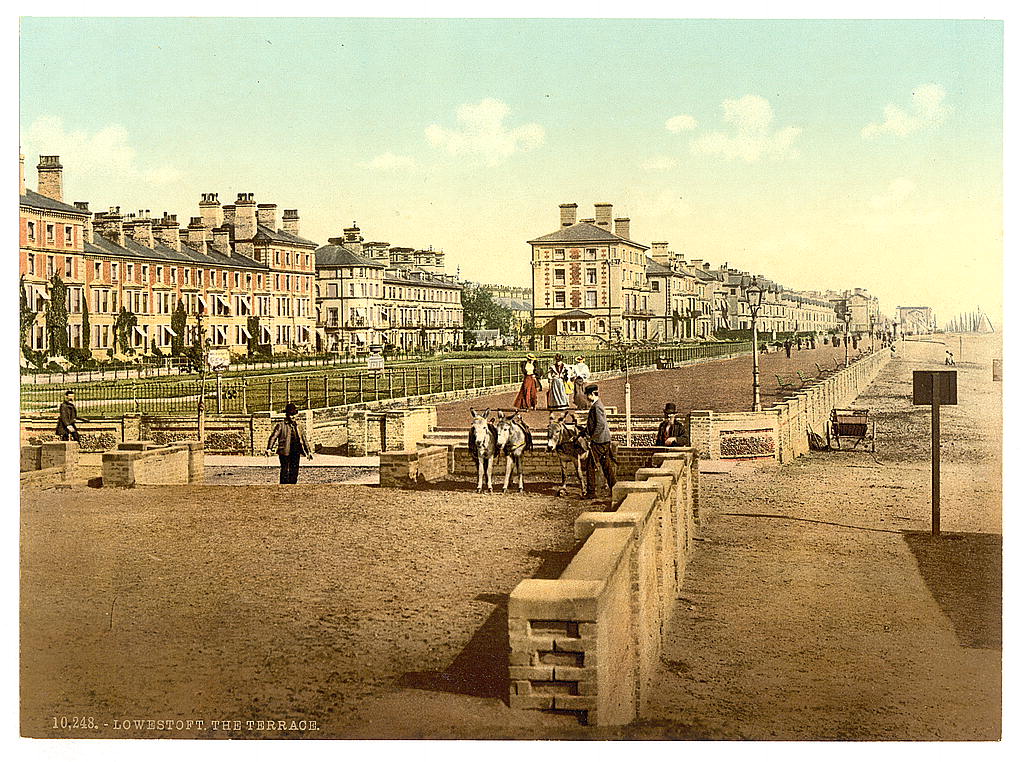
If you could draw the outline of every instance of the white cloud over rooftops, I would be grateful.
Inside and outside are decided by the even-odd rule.
[[[706,132],[693,139],[690,144],[691,152],[696,155],[718,156],[730,160],[738,159],[751,163],[763,159],[783,159],[794,154],[793,145],[803,130],[797,127],[774,128],[774,114],[770,103],[762,96],[749,94],[736,99],[725,99],[722,104],[722,120],[731,130]]]
[[[452,128],[436,124],[429,125],[425,131],[426,138],[431,145],[444,151],[451,155],[475,157],[488,166],[497,166],[517,152],[528,150],[543,144],[545,139],[545,129],[538,123],[528,123],[513,127],[505,125],[505,121],[511,113],[511,108],[505,102],[492,98],[485,98],[478,103],[460,105],[456,111],[456,126]]]
[[[885,135],[903,137],[917,131],[943,123],[953,111],[953,107],[946,102],[946,90],[940,85],[932,83],[919,86],[912,91],[910,106],[906,108],[889,103],[883,110],[883,121],[868,123],[861,131],[862,138],[871,139]]]

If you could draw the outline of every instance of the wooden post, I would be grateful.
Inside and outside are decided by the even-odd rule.
[[[268,379],[268,392],[267,407],[268,411],[273,411],[273,400],[272,389],[273,383],[272,379]]]
[[[286,378],[285,381],[285,405],[287,405],[290,400],[290,379]]]
[[[305,376],[305,402],[304,409],[310,409],[310,381],[309,376]]]
[[[342,405],[347,405],[347,375],[343,370],[342,379]]]
[[[932,535],[936,537],[940,535],[940,413],[939,397],[935,390],[937,385],[933,379],[933,388],[931,404],[932,436],[931,448],[932,452]]]
[[[324,381],[324,407],[330,407],[329,388],[329,377],[325,372]],[[326,363],[326,357],[325,359],[325,365]]]

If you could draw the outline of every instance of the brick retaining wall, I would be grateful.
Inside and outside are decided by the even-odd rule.
[[[203,447],[198,441],[184,442],[161,446],[153,442],[140,441],[125,444],[129,447],[115,449],[104,453],[102,459],[103,487],[130,487],[146,485],[162,485],[196,483],[203,481]]]
[[[654,468],[637,470],[636,479],[615,485],[612,512],[584,513],[575,522],[576,538],[586,540],[558,580],[525,579],[512,592],[508,603],[510,655],[510,705],[517,709],[574,711],[589,724],[625,724],[636,718],[649,698],[665,632],[683,579],[694,530],[695,497],[697,493],[697,460],[692,448],[654,454]]]

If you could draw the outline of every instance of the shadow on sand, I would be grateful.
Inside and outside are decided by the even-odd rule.
[[[997,534],[975,533],[946,533],[934,538],[930,533],[906,531],[903,537],[915,557],[922,577],[935,600],[952,623],[960,644],[968,648],[1001,649],[1002,537]]]
[[[443,671],[407,672],[400,679],[400,686],[407,688],[459,694],[483,698],[499,699],[507,704],[509,688],[508,666],[509,650],[507,612],[508,594],[483,593],[475,599],[496,606],[463,649]],[[574,556],[578,548],[563,552],[543,551],[530,551],[529,555],[541,559],[542,563],[533,577],[537,579],[553,579],[558,577]]]

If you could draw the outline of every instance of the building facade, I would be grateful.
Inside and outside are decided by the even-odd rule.
[[[23,162],[20,177],[20,265],[28,306],[36,315],[25,344],[34,351],[52,352],[48,316],[58,319],[49,293],[58,282],[66,291],[65,304],[68,345],[100,359],[169,353],[194,341],[200,322],[209,345],[242,356],[258,349],[265,352],[309,351],[314,341],[314,244],[300,236],[298,210],[286,210],[279,229],[275,204],[256,204],[252,194],[240,193],[235,204],[221,207],[216,193],[202,193],[198,215],[183,229],[174,214],[153,217],[148,210],[123,215],[118,207],[91,214],[87,202],[64,203],[62,167],[58,156],[41,156],[39,163],[39,192],[25,188]],[[172,326],[172,317],[180,304],[186,315],[183,336]]]
[[[324,351],[357,354],[367,351],[371,345],[380,345],[398,351],[434,351],[462,344],[463,313],[461,299],[461,287],[456,278],[444,273],[444,252],[391,246],[386,242],[364,242],[355,223],[341,237],[333,238],[316,252],[316,307],[318,315],[318,346]]]
[[[646,340],[652,337],[651,321],[654,316],[646,271],[648,247],[629,238],[629,218],[612,218],[612,204],[603,203],[595,204],[595,218],[576,220],[577,204],[560,205],[560,229],[529,241],[532,251],[532,290],[534,303],[533,318],[544,348],[579,348],[598,345],[602,339]]]

